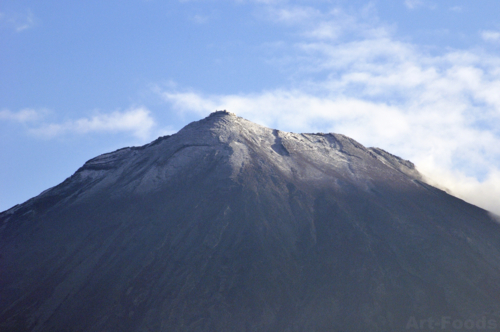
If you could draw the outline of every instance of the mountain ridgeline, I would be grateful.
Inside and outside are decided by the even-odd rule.
[[[223,111],[188,125],[174,135],[162,137],[142,147],[125,148],[91,159],[65,181],[35,197],[0,214],[0,331],[140,331],[380,331],[427,330],[431,318],[438,322],[444,317],[462,322],[486,320],[490,324],[500,322],[500,226],[485,211],[426,184],[412,164],[380,149],[366,147],[341,134],[298,134],[269,129]]]

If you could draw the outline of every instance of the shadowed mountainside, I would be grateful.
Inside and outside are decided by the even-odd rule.
[[[450,316],[456,319],[478,319],[485,316],[500,323],[500,227],[485,211],[424,183],[413,164],[376,148],[366,148],[348,137],[337,134],[294,134],[266,128],[226,112],[217,112],[204,119],[190,124],[174,135],[160,138],[146,146],[121,149],[92,159],[61,184],[0,214],[0,330],[5,331],[369,331],[403,331],[410,317],[423,318]]]

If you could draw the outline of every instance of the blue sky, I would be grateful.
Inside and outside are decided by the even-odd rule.
[[[126,146],[142,145],[161,135],[175,132],[191,121],[198,120],[216,109],[227,109],[257,123],[287,131],[302,132],[334,132],[346,134],[367,146],[376,146],[413,161],[428,180],[475,204],[500,213],[500,33],[500,4],[493,0],[470,1],[452,0],[318,1],[229,1],[78,1],[2,1],[0,11],[0,211],[22,202],[61,182],[91,157]]]

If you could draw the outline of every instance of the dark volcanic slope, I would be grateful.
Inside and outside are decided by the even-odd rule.
[[[481,209],[464,202],[422,182],[412,164],[379,149],[368,149],[351,139],[339,134],[294,134],[268,129],[228,113],[219,112],[187,126],[175,135],[161,138],[143,147],[123,149],[92,159],[63,183],[22,204],[0,214],[0,331],[402,331],[411,317],[426,318],[479,319],[484,315],[500,324],[500,227]]]

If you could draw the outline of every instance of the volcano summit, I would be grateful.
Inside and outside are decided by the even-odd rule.
[[[162,137],[142,147],[125,148],[91,159],[64,182],[0,214],[0,331],[11,331],[390,331],[443,329],[444,319],[448,322],[444,329],[453,330],[452,322],[483,322],[500,329],[500,226],[486,211],[454,197],[425,183],[412,163],[377,148],[366,148],[348,137],[337,134],[298,134],[269,129],[226,112],[215,112],[206,118],[188,125],[174,135]]]

